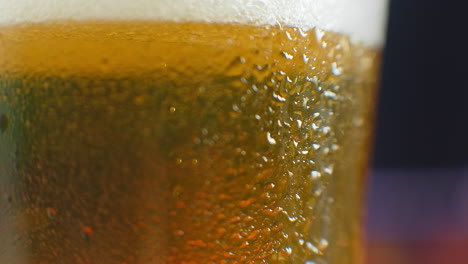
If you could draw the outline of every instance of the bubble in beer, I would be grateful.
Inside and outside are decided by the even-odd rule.
[[[87,226],[82,226],[81,229],[81,235],[84,240],[88,242],[89,242],[91,237],[94,233],[93,229],[91,227]]]
[[[9,120],[7,116],[3,113],[0,113],[0,132],[1,132],[0,134],[2,134],[6,132],[9,126]]]
[[[46,209],[46,212],[49,219],[55,219],[55,218],[57,214],[57,210],[54,208],[49,207],[49,208]]]

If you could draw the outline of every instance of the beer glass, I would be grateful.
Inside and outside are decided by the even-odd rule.
[[[385,13],[385,0],[274,0],[170,0],[0,0],[0,263],[17,264],[69,263],[114,264],[296,263],[317,264],[355,264],[360,262],[362,201],[374,108]]]

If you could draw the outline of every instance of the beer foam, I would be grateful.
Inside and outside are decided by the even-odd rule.
[[[273,25],[277,24],[300,27],[306,30],[315,27],[325,30],[349,35],[353,40],[359,41],[365,44],[378,47],[382,45],[384,40],[387,0],[0,0],[0,24],[7,25],[28,22],[34,23],[55,20],[148,20],[185,22],[240,23],[262,25],[268,24]]]

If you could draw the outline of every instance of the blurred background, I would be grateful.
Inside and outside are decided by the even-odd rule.
[[[447,0],[390,0],[390,9],[387,44],[385,50],[377,130],[368,206],[367,226],[368,234],[368,264],[430,264],[435,263],[468,264],[468,41],[466,37],[468,22],[465,1]]]

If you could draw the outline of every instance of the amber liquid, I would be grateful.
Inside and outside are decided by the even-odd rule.
[[[21,264],[38,263],[147,264],[257,263],[356,264],[360,260],[362,196],[372,123],[378,57],[378,51],[351,43],[345,36],[314,30],[304,32],[296,28],[229,24],[135,22],[59,22],[39,24],[23,24],[0,28],[0,247],[0,263]]]

